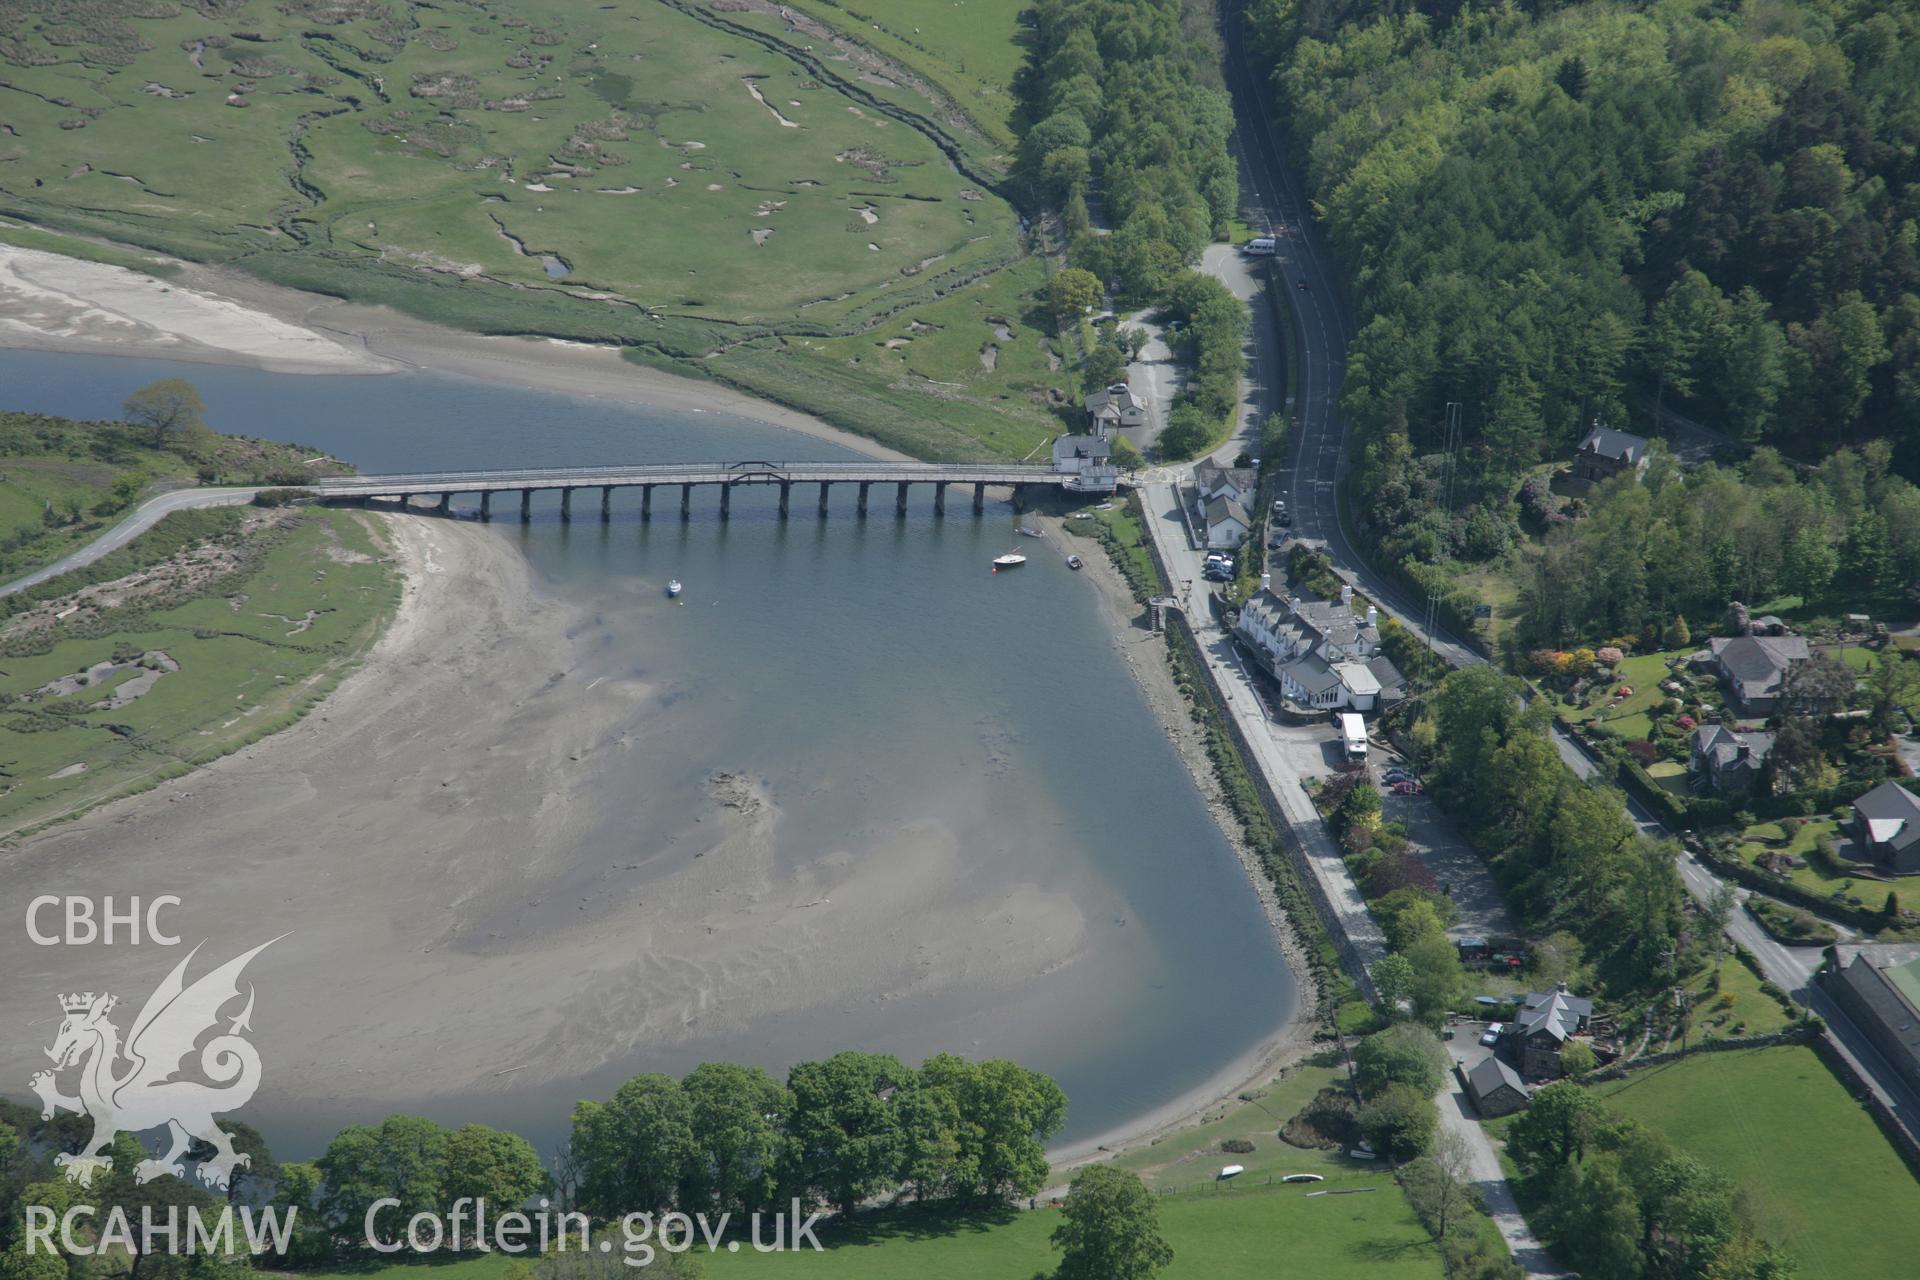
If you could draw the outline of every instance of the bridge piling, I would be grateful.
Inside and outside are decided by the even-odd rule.
[[[940,481],[935,483],[934,510],[936,517],[945,517],[945,493],[948,482]]]
[[[690,500],[692,484],[688,483],[681,484],[680,519],[684,522],[690,521]]]
[[[403,493],[399,495],[398,506],[400,510],[404,511],[409,508],[411,499],[413,495],[409,493]]]
[[[868,493],[871,482],[862,481],[858,483],[858,493],[856,510],[858,518],[866,518],[868,511]]]
[[[1023,513],[1026,509],[1026,498],[1028,485],[1024,484],[1017,484],[1013,486],[1012,499],[1012,505],[1015,513]]]
[[[612,486],[603,486],[601,492],[600,515],[603,523],[610,522],[610,504],[611,494],[613,490]]]
[[[651,504],[654,485],[641,485],[641,499],[640,518],[643,523],[649,522],[651,517]]]
[[[732,484],[722,484],[721,489],[719,513],[720,519],[724,522],[730,519],[730,501],[732,489]]]
[[[451,495],[450,491],[439,495],[435,508],[435,513],[444,516],[450,514]]]
[[[789,507],[791,482],[783,480],[779,485],[780,492],[778,506],[778,514],[781,520],[786,520],[789,515]]]
[[[821,518],[825,518],[829,513],[829,498],[830,482],[823,481],[819,482],[818,513]]]
[[[897,486],[896,505],[896,516],[903,518],[907,515],[908,508],[908,496],[909,486],[908,482],[899,482]]]
[[[562,523],[571,522],[571,503],[573,488],[564,486],[561,490],[561,507],[560,512]]]
[[[521,489],[520,516],[522,523],[530,523],[530,504],[533,490],[531,488]]]
[[[481,490],[480,495],[480,506],[479,517],[482,522],[491,522],[491,490]]]
[[[975,483],[972,504],[973,513],[977,517],[983,514],[984,504],[984,497],[986,485],[982,483]]]

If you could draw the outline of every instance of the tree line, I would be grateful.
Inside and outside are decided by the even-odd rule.
[[[1699,630],[1725,615],[1731,600],[1755,605],[1787,594],[1860,612],[1920,579],[1920,489],[1893,472],[1894,449],[1883,440],[1859,448],[1839,450],[1805,473],[1785,464],[1773,449],[1762,447],[1739,466],[1704,465],[1688,472],[1658,455],[1640,484],[1621,477],[1600,486],[1584,501],[1585,515],[1548,529],[1540,553],[1521,560],[1520,641],[1556,645],[1574,638],[1650,649],[1690,618]]]
[[[1592,1280],[1721,1280],[1724,1276],[1755,1280],[1789,1280],[1798,1270],[1792,1258],[1764,1239],[1739,1185],[1698,1159],[1677,1150],[1661,1133],[1614,1113],[1599,1096],[1569,1080],[1541,1088],[1509,1130],[1508,1150],[1524,1176],[1523,1193],[1542,1207],[1528,1217],[1541,1225],[1556,1254]]]
[[[1039,199],[1059,212],[1068,240],[1069,280],[1055,295],[1062,320],[1083,315],[1088,295],[1108,291],[1125,306],[1156,306],[1180,325],[1174,340],[1191,366],[1191,376],[1159,442],[1168,456],[1190,456],[1212,440],[1237,403],[1247,325],[1246,307],[1219,281],[1191,270],[1208,244],[1227,234],[1238,203],[1237,171],[1227,143],[1233,125],[1231,103],[1220,82],[1217,22],[1211,0],[1039,0],[1030,11],[1034,39],[1015,88],[1021,100],[1019,169]],[[1092,387],[1112,362],[1095,351],[1084,380]],[[1089,200],[1097,201],[1104,226],[1096,230]]]
[[[970,1061],[942,1053],[913,1068],[888,1055],[850,1051],[792,1067],[783,1083],[756,1066],[705,1063],[681,1078],[646,1073],[626,1081],[607,1100],[577,1103],[568,1142],[550,1168],[526,1138],[476,1123],[453,1128],[410,1114],[342,1129],[311,1162],[276,1162],[261,1134],[233,1123],[236,1149],[250,1157],[226,1193],[233,1201],[298,1209],[292,1248],[276,1267],[321,1266],[365,1250],[368,1230],[384,1245],[404,1240],[408,1221],[420,1212],[449,1217],[458,1202],[484,1200],[496,1214],[542,1199],[602,1222],[637,1212],[729,1213],[742,1222],[756,1212],[827,1206],[849,1215],[874,1200],[904,1198],[971,1212],[1037,1194],[1050,1172],[1043,1145],[1064,1123],[1067,1099],[1052,1079],[1006,1060]],[[81,1116],[42,1121],[26,1108],[0,1103],[0,1280],[67,1280],[66,1260],[27,1255],[21,1228],[26,1204],[125,1204],[137,1219],[140,1204],[214,1207],[217,1199],[189,1177],[135,1183],[134,1168],[149,1155],[133,1135],[121,1134],[111,1152],[115,1169],[87,1193],[70,1186],[51,1162],[55,1152],[77,1146],[88,1122]],[[135,1280],[217,1280],[218,1257],[134,1258]],[[245,1270],[244,1256],[226,1263]]]
[[[1810,459],[1873,438],[1891,442],[1897,471],[1920,469],[1920,13],[1882,0],[1789,0],[1753,7],[1624,6],[1602,2],[1462,6],[1455,0],[1254,0],[1248,34],[1273,74],[1279,121],[1350,280],[1357,320],[1343,404],[1361,433],[1356,491],[1367,495],[1361,530],[1392,554],[1480,559],[1511,513],[1514,485],[1530,465],[1567,454],[1594,420],[1633,430],[1673,409],[1735,439]],[[1438,454],[1449,401],[1461,405],[1463,434],[1448,504]]]

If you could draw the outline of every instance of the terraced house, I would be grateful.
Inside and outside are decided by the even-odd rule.
[[[1377,610],[1369,605],[1364,618],[1342,602],[1296,601],[1264,588],[1244,605],[1235,631],[1279,684],[1284,697],[1302,709],[1371,711],[1404,695],[1404,679],[1391,662],[1381,654]]]

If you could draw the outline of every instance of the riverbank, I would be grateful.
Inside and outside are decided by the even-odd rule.
[[[1282,954],[1296,978],[1297,1003],[1290,1017],[1254,1048],[1229,1063],[1203,1085],[1109,1131],[1049,1153],[1056,1174],[1135,1150],[1215,1119],[1243,1094],[1269,1085],[1282,1069],[1311,1055],[1319,1019],[1317,997],[1305,950],[1262,864],[1220,788],[1203,733],[1176,681],[1165,638],[1148,628],[1144,610],[1111,557],[1094,539],[1076,534],[1065,519],[1044,516],[1038,520],[1052,546],[1080,554],[1084,564],[1082,574],[1096,589],[1118,654],[1126,664],[1153,715],[1168,736],[1217,826],[1236,854]]]
[[[697,413],[723,414],[794,431],[882,460],[907,460],[911,457],[813,417],[719,385],[642,366],[622,358],[619,347],[536,337],[487,336],[434,325],[384,307],[372,307],[267,283],[230,268],[157,258],[172,271],[164,280],[128,268],[0,243],[0,347],[78,354],[132,356],[242,367],[302,375],[373,376],[411,370],[428,370],[538,391]]]

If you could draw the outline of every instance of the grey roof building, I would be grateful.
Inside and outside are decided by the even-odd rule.
[[[1853,838],[1865,860],[1895,874],[1920,874],[1920,798],[1897,782],[1887,781],[1853,801]]]
[[[1797,635],[1717,637],[1710,641],[1709,648],[1720,673],[1727,683],[1729,691],[1743,712],[1756,715],[1771,714],[1777,707],[1783,680],[1793,663],[1808,659],[1810,652],[1806,639]]]
[[[1597,482],[1628,471],[1638,476],[1647,464],[1649,442],[1644,438],[1603,426],[1596,422],[1577,447],[1572,467],[1573,472],[1577,477]]]
[[[1529,1103],[1529,1095],[1521,1076],[1497,1057],[1491,1055],[1465,1074],[1467,1093],[1484,1118],[1495,1118],[1523,1108]]]
[[[1593,1011],[1592,1001],[1557,990],[1552,992],[1528,994],[1507,1034],[1517,1043],[1522,1071],[1529,1077],[1554,1077],[1560,1074],[1559,1052],[1569,1038],[1586,1029]]]
[[[1915,948],[1869,947],[1839,949],[1840,964],[1824,969],[1818,981],[1909,1086],[1920,1091],[1920,960],[1912,958]]]
[[[1720,725],[1702,725],[1691,736],[1690,772],[1711,791],[1725,795],[1744,795],[1753,791],[1765,773],[1765,762],[1774,744],[1774,734],[1762,732],[1742,732]]]

